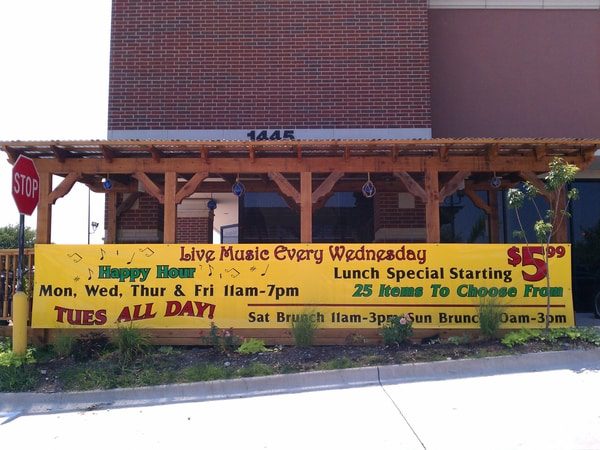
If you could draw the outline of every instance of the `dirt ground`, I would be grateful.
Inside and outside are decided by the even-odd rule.
[[[434,340],[419,344],[404,344],[398,347],[370,346],[359,345],[299,347],[291,346],[281,346],[269,347],[268,351],[249,355],[244,355],[234,352],[217,351],[210,347],[157,347],[140,362],[140,367],[150,367],[159,371],[183,372],[188,368],[204,364],[226,368],[229,373],[240,373],[259,364],[267,366],[272,374],[290,373],[364,366],[384,365],[423,362],[453,359],[476,358],[513,354],[575,349],[592,348],[591,344],[571,341],[543,342],[532,342],[509,349],[498,341],[478,341],[458,345]],[[103,358],[77,362],[72,356],[67,358],[52,358],[36,363],[35,368],[40,375],[35,392],[57,392],[65,390],[64,374],[70,371],[81,371],[87,367],[91,370],[97,370],[99,364],[104,366],[108,365],[108,370],[117,370],[115,358]]]

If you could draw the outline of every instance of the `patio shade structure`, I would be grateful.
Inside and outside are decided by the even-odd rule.
[[[591,163],[600,145],[600,140],[568,139],[465,139],[385,140],[310,140],[232,141],[132,140],[50,141],[22,141],[0,142],[0,147],[8,156],[9,162],[14,163],[20,154],[34,159],[40,178],[40,197],[37,220],[37,243],[50,243],[52,204],[68,193],[76,182],[84,183],[96,192],[107,192],[107,228],[106,243],[115,243],[117,217],[133,200],[117,203],[117,192],[138,192],[140,186],[164,206],[163,243],[174,243],[176,238],[176,206],[195,192],[229,192],[237,177],[248,176],[253,180],[244,183],[247,190],[279,191],[290,205],[300,212],[301,242],[312,242],[312,214],[335,190],[359,190],[367,174],[374,179],[378,190],[408,191],[426,204],[426,240],[433,243],[440,242],[439,203],[465,185],[465,193],[495,221],[497,214],[495,201],[485,202],[473,193],[478,189],[491,189],[489,181],[492,176],[502,178],[503,188],[525,179],[543,188],[538,175],[547,171],[552,158],[559,157],[583,169]],[[52,189],[52,174],[65,178],[56,188]],[[105,191],[102,180],[110,177],[113,187]],[[566,241],[566,227],[558,232],[558,240]],[[497,243],[497,232],[490,237]]]

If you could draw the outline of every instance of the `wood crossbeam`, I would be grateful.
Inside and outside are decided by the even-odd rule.
[[[70,192],[73,186],[81,177],[81,173],[74,172],[68,174],[61,182],[48,196],[48,204],[52,205],[59,199],[63,197]]]

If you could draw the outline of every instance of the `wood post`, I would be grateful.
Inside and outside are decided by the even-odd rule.
[[[107,199],[107,222],[105,225],[105,244],[112,244],[117,243],[117,193],[113,191],[109,191],[105,194]]]
[[[497,197],[498,192],[494,190],[490,190],[488,193],[488,200],[490,208],[490,212],[488,215],[489,223],[490,243],[500,243],[499,230],[498,204]]]
[[[312,243],[312,172],[300,172],[300,203],[301,209],[300,213],[301,219],[301,243]]]
[[[166,244],[175,243],[176,239],[176,222],[177,216],[176,212],[177,208],[176,200],[177,182],[177,176],[176,172],[165,172],[164,199],[164,211],[163,234],[163,242]]]
[[[439,188],[438,169],[428,168],[425,171],[425,191],[427,196],[426,209],[426,227],[427,243],[440,243],[440,230],[439,199],[440,199]]]
[[[49,199],[52,189],[52,174],[47,172],[39,173],[40,183],[40,194],[37,210],[36,244],[47,244],[51,243],[51,229],[52,205]]]

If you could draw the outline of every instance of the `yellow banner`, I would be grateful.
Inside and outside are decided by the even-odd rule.
[[[571,286],[570,245],[549,246],[548,255],[551,285],[547,286],[544,247],[506,244],[272,244],[199,245],[187,244],[121,245],[91,246],[36,245],[36,258],[32,326],[38,328],[112,328],[132,322],[142,328],[210,328],[211,321],[221,328],[289,328],[298,315],[310,313],[322,328],[380,328],[392,315],[410,314],[415,328],[435,328],[456,329],[478,328],[478,309],[481,299],[495,298],[505,308],[502,318],[504,328],[537,328],[545,326],[547,294],[551,295],[551,323],[555,326],[574,326]]]

